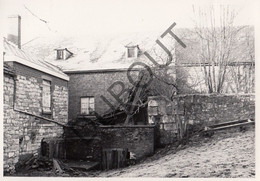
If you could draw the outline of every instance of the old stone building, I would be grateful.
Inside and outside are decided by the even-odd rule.
[[[133,81],[129,80],[129,76],[135,81],[137,75],[141,68],[145,68],[144,64],[153,67],[153,63],[144,55],[144,51],[151,49],[155,51],[159,50],[160,52],[149,52],[154,58],[156,53],[161,53],[161,59],[155,58],[160,63],[165,63],[162,59],[168,55],[162,54],[162,48],[154,45],[155,38],[157,34],[155,33],[146,34],[146,36],[137,33],[127,37],[125,35],[113,37],[92,37],[88,39],[88,37],[73,38],[69,38],[65,40],[61,37],[53,37],[52,41],[45,42],[44,39],[39,38],[36,42],[43,40],[39,45],[34,45],[35,41],[30,42],[26,46],[27,49],[34,52],[46,60],[60,67],[64,72],[70,76],[69,87],[69,120],[75,120],[81,116],[94,117],[94,111],[101,116],[110,112],[119,105],[124,96],[119,95],[119,98],[114,97],[111,92],[118,94],[125,93],[126,89],[133,87]],[[174,68],[170,67],[170,66],[174,64],[175,58],[173,57],[167,72],[174,77]],[[172,46],[175,42],[169,36],[167,41],[163,43]],[[143,119],[142,124],[147,124],[147,117]],[[42,46],[43,50],[42,52],[37,51],[39,46]],[[133,64],[137,62],[142,62],[143,64]],[[167,90],[173,91],[171,87]]]
[[[12,35],[7,36],[3,41],[4,53],[3,51],[4,67],[4,96],[4,108],[3,126],[4,130],[4,171],[11,172],[18,166],[17,163],[33,155],[40,153],[40,146],[43,138],[57,137],[61,137],[63,133],[63,125],[67,124],[68,120],[68,85],[69,77],[56,67],[46,62],[42,61],[27,53],[21,48],[20,41],[20,23],[21,19],[20,16],[12,16],[11,18],[16,22],[13,27],[17,30],[12,31]]]
[[[211,68],[209,64],[202,64],[198,55],[199,49],[198,38],[191,29],[179,29],[173,30],[186,45],[186,48],[182,47],[174,38],[169,35],[159,39],[160,33],[136,33],[124,35],[114,35],[102,37],[75,37],[71,38],[57,37],[52,37],[47,40],[40,38],[26,45],[27,49],[34,52],[40,57],[58,66],[70,76],[69,91],[69,119],[74,120],[81,115],[86,115],[91,116],[94,111],[101,115],[111,111],[111,107],[117,105],[118,101],[111,94],[111,85],[115,94],[119,94],[122,88],[127,88],[132,85],[127,74],[130,66],[131,71],[134,72],[131,66],[133,63],[140,62],[145,64],[150,67],[154,66],[153,62],[148,58],[147,53],[159,64],[165,64],[171,59],[171,63],[168,67],[167,74],[172,77],[178,90],[178,94],[197,93],[209,93],[205,77],[204,67]],[[246,27],[237,35],[236,47],[233,51],[233,58],[227,65],[227,69],[223,89],[220,93],[254,93],[254,48],[252,48],[254,41],[254,32],[252,27]],[[157,96],[161,94],[170,97],[175,91],[172,86],[163,84],[164,81],[157,81],[156,92]],[[170,52],[173,57],[169,57],[162,47],[158,43],[157,38]],[[124,86],[118,84],[113,86],[118,81],[123,82]],[[218,64],[214,67],[218,70]],[[158,82],[163,83],[158,86]],[[165,90],[169,92],[160,92]],[[133,67],[138,69],[138,66]]]

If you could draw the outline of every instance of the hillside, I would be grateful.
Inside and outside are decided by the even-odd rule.
[[[216,133],[211,137],[202,137],[198,135],[193,136],[191,140],[184,145],[181,145],[176,148],[174,145],[170,145],[164,148],[158,149],[154,155],[145,159],[134,165],[125,168],[106,171],[84,171],[80,170],[71,172],[58,174],[51,169],[49,171],[45,170],[28,170],[24,172],[17,173],[11,176],[33,176],[70,177],[68,176],[77,177],[159,177],[164,178],[168,177],[183,178],[187,177],[192,178],[217,178],[215,177],[224,178],[255,178],[255,129],[251,126],[242,131],[238,129],[220,131]]]
[[[134,166],[123,169],[103,172],[93,174],[100,177],[175,177],[179,178],[184,177],[204,177],[206,178],[211,177],[232,178],[243,177],[241,178],[255,177],[255,134],[254,129],[250,128],[243,133],[237,130],[226,130],[215,134],[210,138],[201,138],[197,136],[192,139],[187,145],[178,148],[177,152],[172,148],[170,147],[165,150],[161,150],[155,155],[141,163]]]

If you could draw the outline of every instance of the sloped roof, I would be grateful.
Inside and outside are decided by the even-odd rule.
[[[49,63],[39,59],[32,55],[27,52],[26,52],[21,49],[20,49],[15,45],[4,38],[3,42],[4,52],[5,52],[4,59],[5,62],[11,61],[18,62],[24,65],[28,66],[32,68],[37,69],[44,72],[49,74],[60,78],[65,80],[69,80],[69,77],[58,68],[55,66]]]
[[[133,62],[138,61],[151,65],[151,61],[142,53],[147,52],[159,63],[165,63],[168,57],[161,47],[155,42],[163,32],[138,32],[140,33],[122,34],[118,35],[118,34],[103,36],[93,36],[87,35],[83,37],[63,37],[59,36],[43,37],[38,38],[30,42],[24,46],[27,50],[32,52],[46,61],[56,65],[65,71],[88,71],[110,69],[127,69]],[[163,39],[159,39],[168,49],[172,50],[174,60],[179,64],[196,64],[201,62],[198,54],[200,50],[199,41],[195,33],[190,29],[173,29],[173,32],[188,46],[185,48],[178,44],[174,38],[167,34]],[[233,52],[236,56],[235,62],[251,62],[250,58],[245,56],[244,52],[250,47],[244,43],[245,34],[248,29],[246,29],[237,36],[237,44]],[[66,48],[73,53],[73,56],[66,60],[56,60],[56,54],[55,49],[60,49]],[[126,46],[136,46],[137,44],[139,48],[139,58],[126,58]],[[250,31],[251,40],[254,34],[252,27],[248,27]]]
[[[44,58],[44,60],[56,65],[61,68],[65,71],[90,70],[119,69],[125,69],[129,67],[133,62],[137,61],[141,61],[151,65],[151,61],[145,56],[142,54],[147,50],[155,60],[157,57],[152,55],[158,50],[162,53],[161,58],[168,55],[164,53],[162,48],[157,45],[155,41],[161,34],[157,32],[150,32],[146,33],[139,33],[116,35],[111,35],[99,37],[86,36],[84,37],[42,37],[35,40],[25,45],[25,48],[29,51],[36,53],[40,57]],[[56,54],[55,49],[59,48],[66,48],[74,54],[68,60],[56,60]],[[130,46],[128,45],[134,46],[138,45],[139,49],[139,54],[138,58],[126,58],[126,46]],[[162,42],[166,43],[173,45],[175,41],[170,37],[166,37]],[[152,49],[155,51],[150,51]]]

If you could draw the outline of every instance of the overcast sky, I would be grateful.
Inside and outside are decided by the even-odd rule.
[[[169,27],[173,22],[177,22],[177,27],[193,27],[193,22],[192,20],[193,16],[192,7],[193,3],[196,7],[207,7],[210,2],[216,6],[220,4],[228,4],[238,12],[235,24],[238,25],[254,24],[255,22],[254,14],[257,10],[256,1],[251,0],[217,1],[191,1],[185,1],[165,0],[79,0],[22,0],[0,0],[0,12],[5,16],[16,14],[22,15],[22,44],[38,36],[53,34],[56,34],[68,36],[79,35],[83,36],[86,34],[104,34],[130,32],[149,31],[163,31]],[[47,25],[44,21],[48,21]]]

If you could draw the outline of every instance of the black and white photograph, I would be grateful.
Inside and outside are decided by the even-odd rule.
[[[1,115],[1,176],[3,180],[14,179],[27,179],[47,177],[51,179],[64,178],[78,179],[101,178],[214,178],[257,178],[256,155],[256,121],[257,73],[255,65],[257,54],[260,21],[256,19],[260,11],[260,3],[255,0],[190,0],[186,1],[168,0],[20,0],[0,0],[1,70]]]

